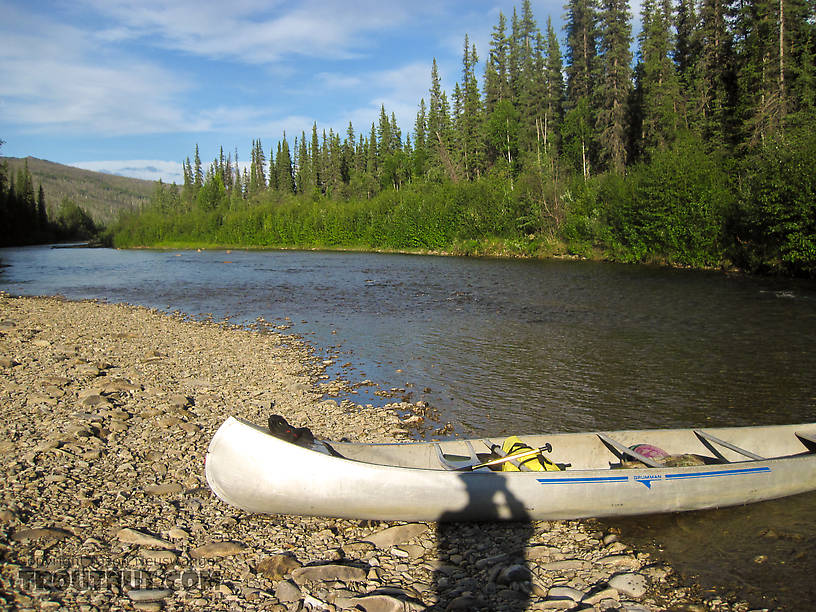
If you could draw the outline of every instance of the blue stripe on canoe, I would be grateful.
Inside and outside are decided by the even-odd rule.
[[[615,477],[595,477],[573,478],[540,478],[536,480],[542,484],[598,484],[627,482],[630,477],[626,476]]]
[[[764,467],[748,468],[725,470],[721,470],[706,472],[671,474],[665,475],[665,479],[670,480],[693,478],[703,478],[725,476],[746,475],[771,472],[771,467]]]
[[[734,476],[747,475],[771,472],[771,467],[764,467],[746,468],[690,473],[666,474],[656,474],[654,479],[642,475],[631,476],[632,482],[639,482],[648,486],[652,481],[667,480],[676,480],[694,478],[706,478],[724,476]],[[621,483],[630,481],[630,476],[611,476],[607,477],[587,477],[565,478],[540,478],[536,481],[543,484],[602,484]]]

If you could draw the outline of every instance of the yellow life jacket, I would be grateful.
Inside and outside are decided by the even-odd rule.
[[[560,471],[560,468],[541,454],[519,460],[518,459],[517,463],[526,467],[533,471]],[[502,446],[503,452],[509,455],[527,450],[533,449],[516,436],[510,436],[504,442]],[[502,471],[520,471],[520,469],[510,461],[507,461],[502,464]]]

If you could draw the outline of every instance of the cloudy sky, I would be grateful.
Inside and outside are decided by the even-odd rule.
[[[350,120],[358,133],[369,130],[383,103],[388,113],[394,112],[404,134],[412,129],[420,98],[427,97],[432,59],[437,57],[444,86],[449,92],[460,75],[464,34],[476,44],[481,61],[487,56],[488,41],[500,11],[509,17],[521,0],[235,0],[231,2],[203,0],[0,0],[0,139],[5,141],[0,154],[15,157],[31,156],[82,167],[137,177],[180,182],[180,163],[199,145],[204,163],[216,157],[221,146],[247,160],[252,139],[260,138],[267,153],[286,132],[290,141],[317,122],[319,130],[331,128],[344,134]],[[532,0],[537,23],[543,30],[550,15],[563,41],[563,0]]]

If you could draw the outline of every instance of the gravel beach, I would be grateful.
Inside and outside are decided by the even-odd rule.
[[[593,521],[552,521],[527,524],[409,524],[248,514],[224,504],[211,493],[204,478],[204,458],[209,440],[225,418],[232,414],[262,424],[273,411],[325,438],[370,441],[406,440],[418,418],[400,418],[423,408],[402,403],[376,407],[325,398],[327,389],[349,386],[347,382],[326,380],[325,366],[304,343],[261,322],[249,329],[126,305],[67,301],[56,298],[15,298],[0,294],[0,554],[0,608],[104,610],[485,610],[748,610],[745,604],[727,601],[683,582],[670,567],[631,547]]]

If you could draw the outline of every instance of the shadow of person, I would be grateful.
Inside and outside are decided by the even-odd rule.
[[[526,547],[533,535],[532,522],[523,504],[506,488],[506,479],[495,473],[463,472],[460,477],[468,494],[468,504],[459,511],[445,513],[436,525],[438,565],[433,572],[433,585],[438,599],[432,610],[501,610],[507,612],[526,610],[530,600],[532,575],[525,556]]]

